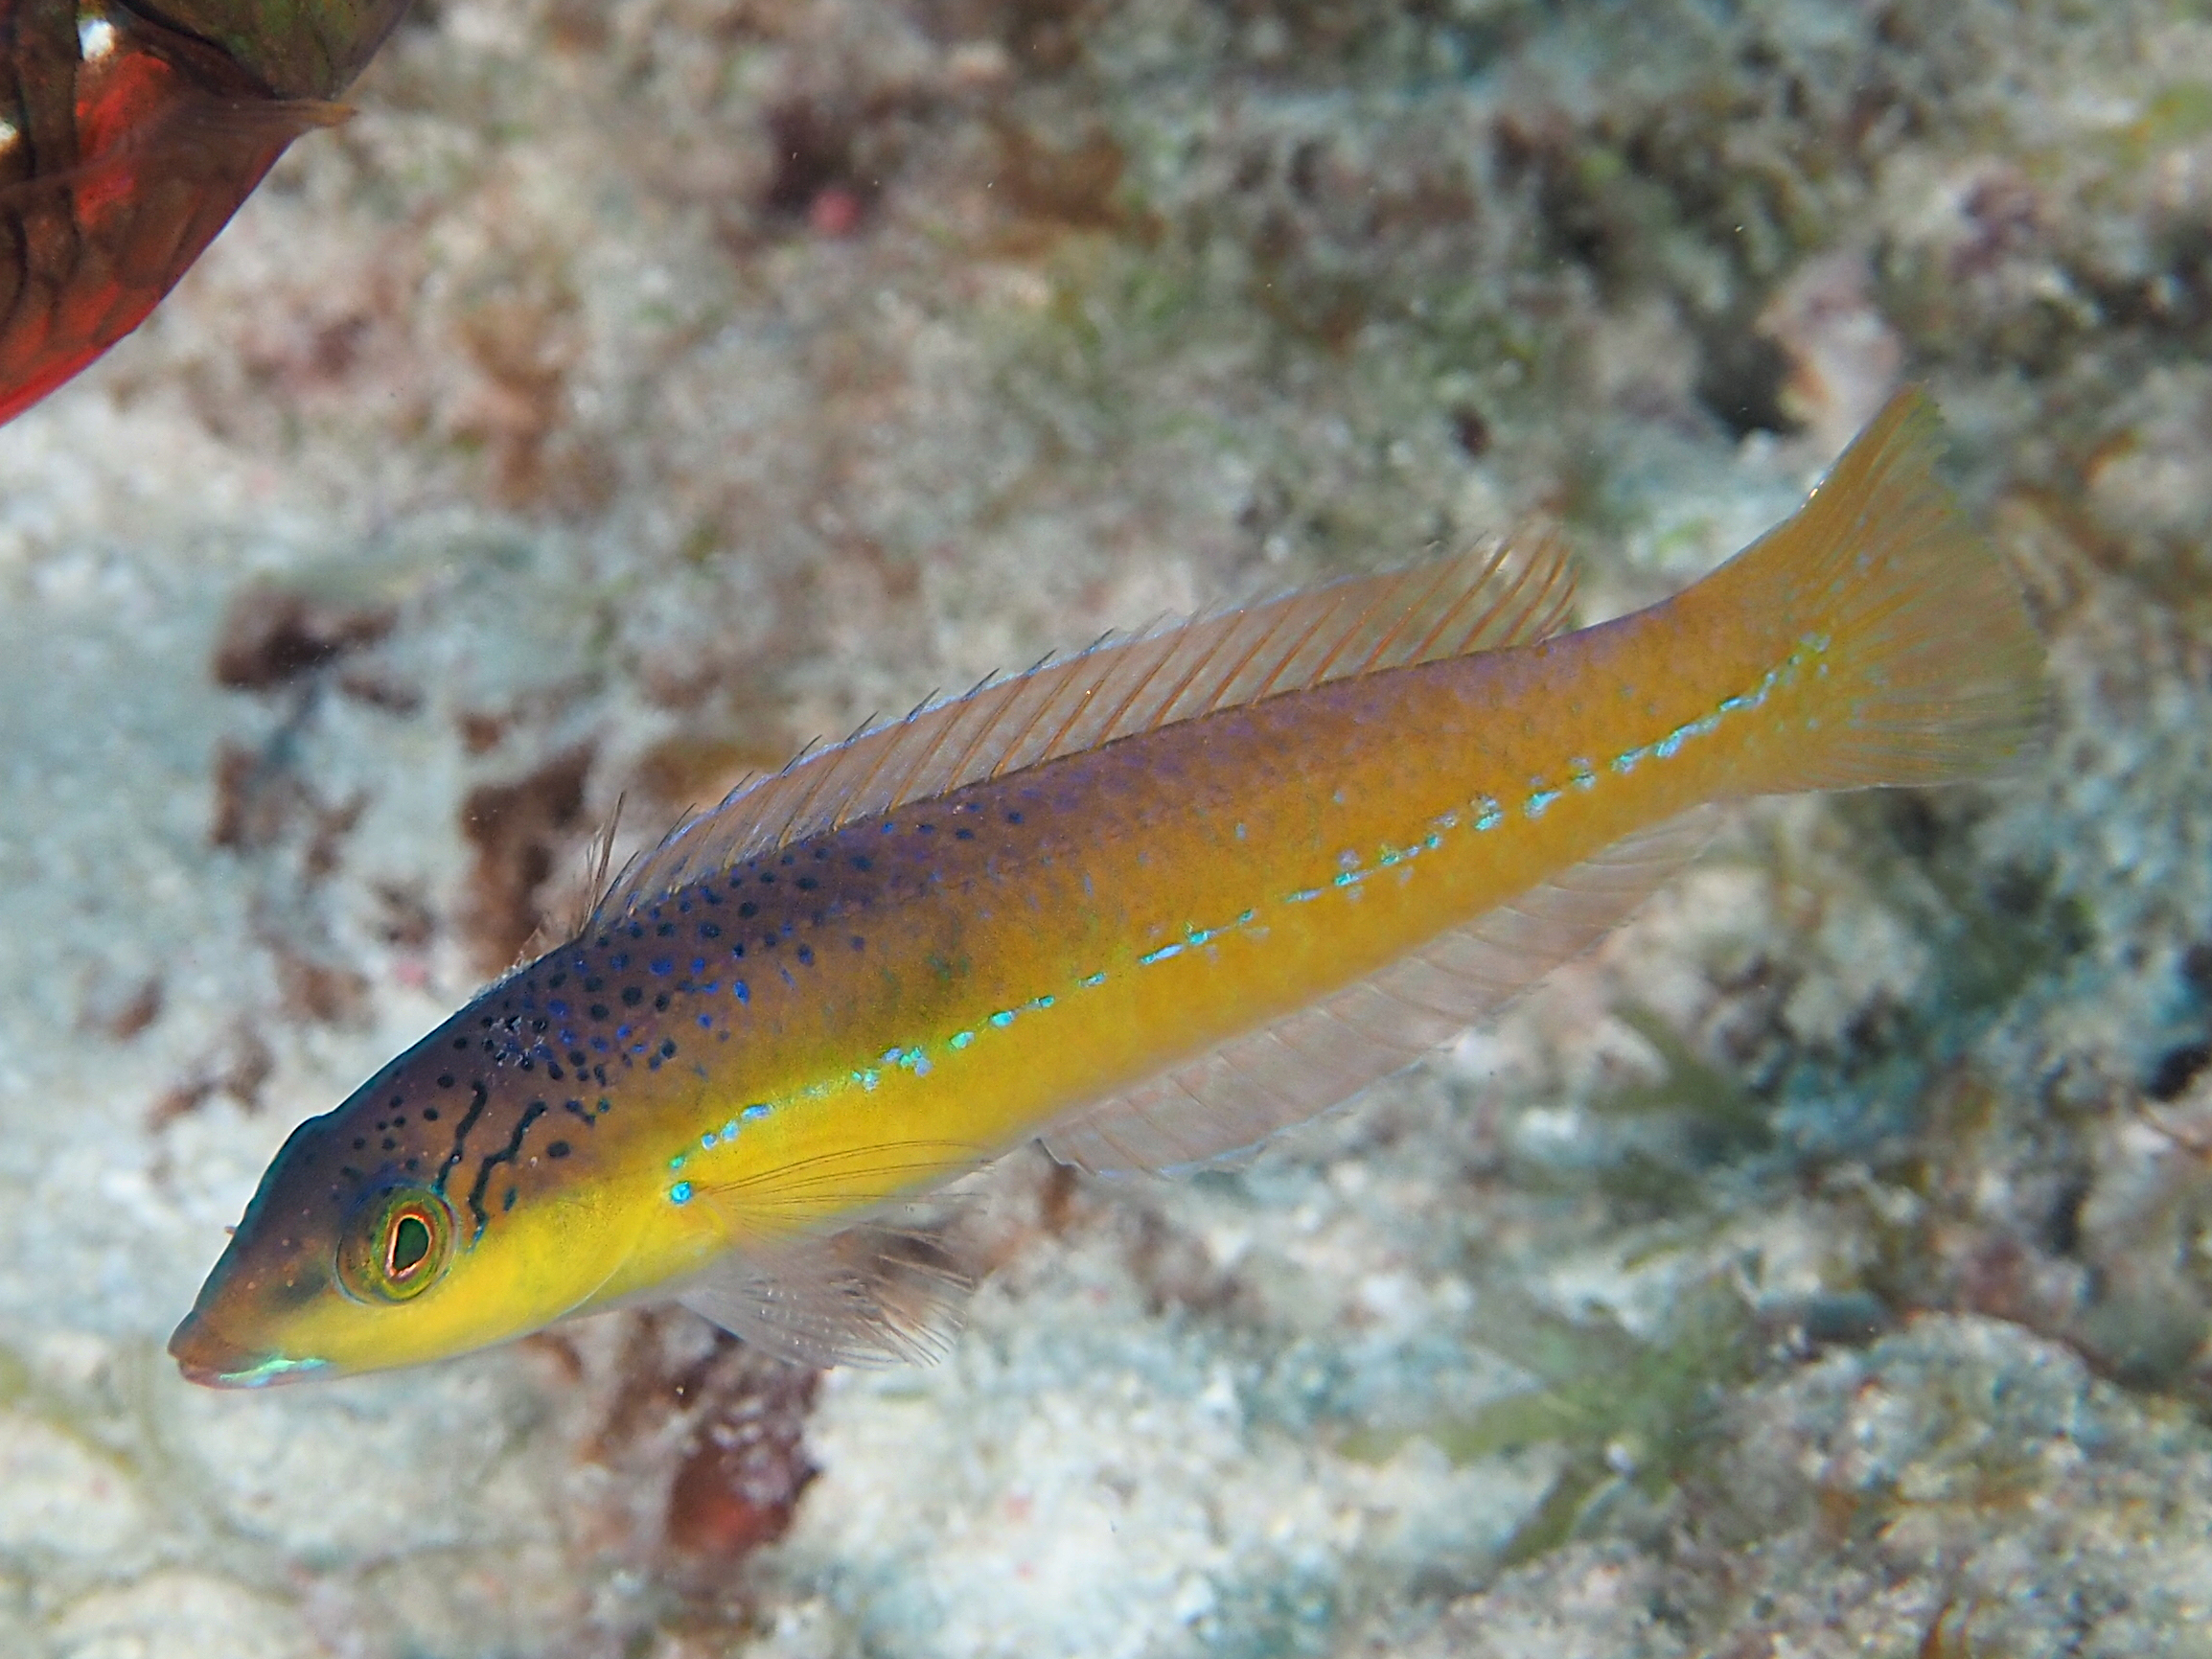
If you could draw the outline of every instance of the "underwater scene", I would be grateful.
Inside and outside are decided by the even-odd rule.
[[[5,0],[0,21],[0,1659],[2017,1659],[2212,1654],[2212,4],[2175,0]]]

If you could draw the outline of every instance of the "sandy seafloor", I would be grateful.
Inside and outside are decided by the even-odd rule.
[[[357,120],[304,141],[143,334],[0,438],[0,1654],[32,1659],[769,1655],[1982,1656],[2212,1654],[2212,13],[2178,0],[1586,3],[1565,0],[441,0],[409,21],[357,90]],[[2059,711],[2048,763],[2011,788],[1756,806],[1624,933],[1486,1030],[1234,1172],[1176,1186],[1070,1181],[1023,1152],[984,1179],[961,1224],[992,1274],[948,1363],[817,1378],[755,1360],[685,1314],[625,1314],[419,1372],[234,1396],[181,1384],[160,1348],[279,1141],[466,997],[572,888],[618,796],[628,841],[807,738],[1160,612],[1404,558],[1534,514],[1560,521],[1583,555],[1585,621],[1671,591],[1781,515],[1897,379],[1924,379],[1951,416],[1960,488],[2017,565],[2051,642]],[[284,619],[357,646],[281,681],[252,625]]]

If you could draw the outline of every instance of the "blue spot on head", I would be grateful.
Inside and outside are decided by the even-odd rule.
[[[649,964],[650,972],[657,976],[666,976],[674,971],[673,959],[666,957],[656,957]]]
[[[742,1118],[749,1121],[765,1118],[770,1114],[771,1108],[768,1104],[755,1104],[747,1106],[741,1115]]]
[[[745,980],[737,979],[732,982],[733,995],[742,1003],[749,1003],[749,990]]]
[[[681,1181],[673,1185],[669,1190],[669,1196],[672,1203],[680,1206],[688,1202],[693,1195],[693,1185],[687,1181]]]
[[[1000,1010],[989,1015],[989,1023],[996,1027],[1002,1028],[1010,1025],[1016,1017],[1012,1010]]]

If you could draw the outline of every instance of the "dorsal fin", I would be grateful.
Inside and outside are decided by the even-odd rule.
[[[1550,535],[1495,541],[1452,559],[1340,582],[1100,644],[1012,678],[990,680],[968,693],[801,756],[779,772],[743,782],[715,810],[687,818],[624,872],[593,912],[590,926],[611,920],[747,859],[865,817],[1164,726],[1327,681],[1543,639],[1561,626],[1572,596],[1572,574],[1564,548]]]

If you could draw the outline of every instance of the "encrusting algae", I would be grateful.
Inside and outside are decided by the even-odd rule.
[[[1798,513],[1690,590],[1638,613],[1559,636],[1570,575],[1555,546],[1505,547],[1276,600],[1057,660],[807,757],[680,826],[608,892],[577,936],[493,986],[283,1148],[170,1349],[193,1380],[235,1387],[413,1364],[513,1338],[572,1314],[670,1295],[773,1351],[820,1364],[928,1356],[947,1340],[961,1276],[887,1213],[1033,1136],[1061,1161],[1100,1173],[1186,1170],[1238,1154],[1417,1058],[1604,934],[1698,849],[1709,805],[1758,795],[1996,776],[2033,749],[2043,721],[2041,648],[2011,575],[1933,475],[1937,418],[1913,391],[1895,398]]]

